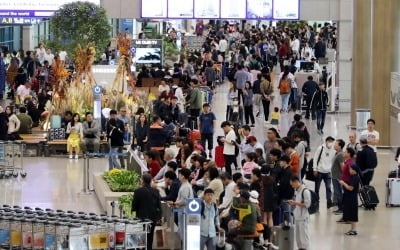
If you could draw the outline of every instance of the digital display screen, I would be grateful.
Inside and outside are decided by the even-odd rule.
[[[245,19],[246,17],[246,0],[221,0],[221,18],[234,19]]]
[[[247,7],[246,18],[249,19],[273,19],[273,13],[272,0],[247,0]]]
[[[171,18],[193,18],[194,7],[193,0],[168,0],[168,17]]]
[[[207,18],[211,19],[220,18],[220,1],[212,0],[194,0],[194,17],[197,18],[201,19],[203,18]]]
[[[36,17],[43,18],[52,16],[61,6],[65,4],[74,2],[78,2],[80,0],[42,0],[38,1],[26,0],[0,0],[0,17],[18,17],[23,18]],[[100,6],[100,0],[85,0],[85,1],[93,3]]]
[[[141,4],[141,8],[142,12],[141,11],[142,18],[167,18],[167,0],[142,0]]]
[[[274,19],[281,19],[294,20],[299,19],[299,0],[274,0],[273,3],[273,15]]]
[[[145,64],[158,64],[162,62],[162,40],[158,40],[156,39],[152,40],[150,39],[146,39],[142,40],[138,39],[139,40],[133,40],[132,45],[134,53],[133,54],[136,63]]]

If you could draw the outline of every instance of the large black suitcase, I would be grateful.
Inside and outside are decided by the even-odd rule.
[[[372,186],[365,185],[360,188],[359,195],[363,206],[368,210],[375,210],[376,207],[379,203],[379,199],[376,192],[375,188]]]

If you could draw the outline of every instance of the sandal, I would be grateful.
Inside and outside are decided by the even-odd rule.
[[[350,232],[345,233],[345,235],[350,236],[356,236],[357,234],[357,232],[352,230],[348,231]]]

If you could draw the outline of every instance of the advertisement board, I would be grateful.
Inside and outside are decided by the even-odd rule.
[[[216,19],[220,18],[220,1],[212,0],[194,0],[194,17],[200,19]]]
[[[194,5],[193,1],[183,0],[168,0],[168,18],[193,18]]]
[[[43,18],[52,16],[56,10],[58,10],[61,6],[65,4],[74,2],[78,2],[80,0],[42,0],[38,1],[26,0],[14,0],[10,1],[0,0],[0,17],[18,17],[22,18],[35,17]],[[100,5],[100,0],[85,0],[85,1]]]
[[[142,0],[141,3],[141,14],[142,18],[167,18],[167,0]]]
[[[272,0],[247,0],[247,7],[246,18],[249,19],[273,19],[273,13]]]
[[[220,17],[225,19],[245,19],[246,17],[246,0],[221,0],[221,15]]]
[[[132,41],[133,54],[135,62],[141,64],[157,64],[162,63],[162,54],[163,56],[162,50],[163,44],[161,39],[138,39]]]
[[[295,20],[299,19],[299,0],[284,0],[286,1],[278,0],[274,0],[273,3],[273,18],[276,19],[280,19]]]

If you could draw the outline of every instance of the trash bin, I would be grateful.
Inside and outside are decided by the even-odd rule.
[[[371,114],[371,110],[369,109],[356,109],[356,127],[358,131],[365,130],[367,129],[367,122],[369,118],[370,120]]]

